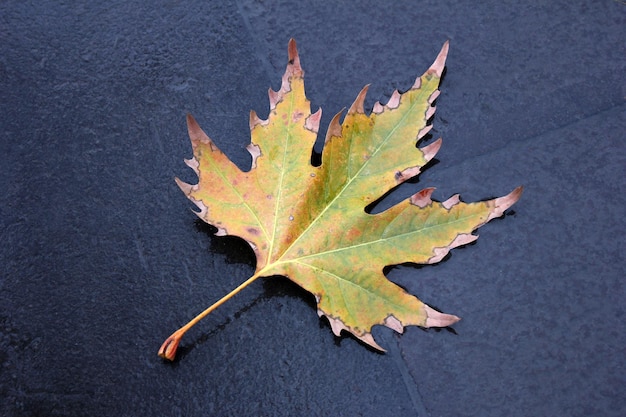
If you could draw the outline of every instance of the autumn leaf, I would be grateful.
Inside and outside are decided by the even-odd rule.
[[[343,119],[341,113],[335,116],[328,127],[320,166],[311,165],[311,156],[321,117],[321,109],[312,114],[304,91],[303,74],[295,42],[291,40],[288,47],[289,59],[279,92],[269,90],[270,113],[267,120],[260,119],[253,110],[250,115],[251,144],[247,148],[252,156],[252,167],[244,173],[222,153],[191,116],[186,117],[193,150],[193,158],[185,161],[199,176],[199,184],[191,185],[176,179],[181,189],[198,208],[197,216],[217,228],[217,235],[237,236],[247,241],[256,255],[257,265],[253,276],[169,337],[158,352],[161,357],[172,360],[183,335],[194,324],[259,277],[285,276],[313,294],[317,302],[318,315],[327,317],[335,336],[345,330],[372,347],[383,350],[372,337],[371,328],[382,324],[402,334],[404,326],[439,327],[448,326],[458,321],[458,317],[436,311],[386,278],[382,272],[385,266],[403,263],[428,264],[439,262],[453,248],[472,242],[478,238],[472,232],[492,219],[498,217],[520,197],[522,188],[518,187],[507,196],[475,203],[463,203],[456,194],[443,202],[432,201],[432,187],[420,191],[408,199],[380,213],[370,214],[364,209],[402,182],[415,177],[441,147],[441,139],[421,148],[416,146],[431,128],[429,122],[435,111],[434,102],[439,93],[438,87],[448,51],[447,41],[431,67],[404,93],[394,92],[386,105],[376,103],[369,115],[363,110],[367,87],[361,91]]]

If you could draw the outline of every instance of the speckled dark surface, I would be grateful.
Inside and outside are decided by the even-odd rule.
[[[180,1],[35,2],[1,1],[0,5],[0,416],[623,416],[626,409],[624,251],[625,166],[625,40],[626,5],[617,0],[540,2],[486,1],[234,2]],[[444,41],[450,39],[450,52],[432,132],[445,138],[437,163],[421,175],[419,183],[400,188],[387,205],[425,186],[438,186],[434,198],[443,199],[458,191],[467,202],[505,194],[521,183],[527,188],[512,214],[481,229],[478,243],[455,251],[448,260],[434,267],[393,267],[387,275],[433,306],[463,317],[452,332],[408,328],[400,338],[387,329],[374,329],[388,353],[379,355],[349,337],[335,338],[326,322],[317,318],[312,297],[283,278],[256,282],[189,333],[175,364],[164,363],[155,355],[160,343],[175,329],[253,273],[253,253],[240,241],[216,238],[195,219],[188,202],[173,182],[174,175],[193,182],[193,174],[181,161],[191,153],[183,117],[190,111],[216,142],[241,167],[248,165],[248,110],[268,114],[267,87],[279,87],[290,36],[297,39],[312,108],[324,107],[323,127],[339,109],[349,106],[363,84],[372,83],[366,106],[387,98],[394,88],[406,89],[430,65]]]

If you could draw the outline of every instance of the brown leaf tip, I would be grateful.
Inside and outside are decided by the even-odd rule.
[[[252,169],[256,168],[256,163],[257,159],[262,153],[260,147],[255,144],[251,143],[246,146],[246,148],[252,157],[252,161],[251,168]]]
[[[189,167],[195,172],[198,177],[199,175],[199,164],[198,160],[194,157],[190,159],[184,159],[185,164]]]
[[[250,130],[252,130],[258,125],[268,125],[269,123],[269,119],[265,120],[262,119],[258,117],[257,113],[253,110],[251,112],[250,110],[249,126]]]
[[[340,123],[340,119],[342,115],[343,110],[335,115],[329,124],[326,135],[325,140],[325,144],[329,142],[332,137],[342,137],[342,127]]]
[[[410,200],[411,204],[412,204],[420,208],[424,208],[431,204],[432,202],[431,196],[435,189],[434,187],[430,187],[422,190],[411,196]]]
[[[384,324],[385,326],[390,328],[397,332],[397,333],[402,334],[404,329],[402,322],[392,315],[390,315],[385,319]]]
[[[326,316],[331,326],[331,328],[333,332],[336,336],[340,336],[342,330],[348,330],[340,319],[331,317],[330,316]]]
[[[294,76],[297,77],[304,77],[304,72],[300,64],[300,61],[295,40],[293,38],[289,41],[288,50],[289,61],[287,67],[283,76],[280,90],[276,92],[270,88],[268,92],[270,104],[270,110],[274,110],[285,94],[291,90],[291,85],[290,78]]]
[[[282,98],[280,91],[278,92],[275,91],[270,88],[269,90],[268,88],[268,93],[270,105],[270,110],[274,110],[275,109],[277,104]]]
[[[429,96],[428,103],[432,105],[437,98],[438,98],[440,94],[440,90],[436,90]]]
[[[398,90],[395,89],[384,107],[378,100],[374,105],[372,111],[374,114],[379,114],[386,110],[393,110],[399,107],[401,102],[402,94]]]
[[[348,114],[354,114],[358,113],[360,114],[364,114],[364,102],[367,92],[369,88],[369,84],[362,89],[353,103],[348,111]]]
[[[386,107],[389,109],[394,109],[399,107],[400,103],[401,95],[398,90],[394,90],[394,91],[391,96],[387,103]]]
[[[196,120],[191,114],[187,114],[186,119],[188,131],[188,134],[192,143],[192,146],[195,148],[199,142],[207,143],[212,145],[212,141],[210,139],[206,134],[200,127]]]
[[[441,78],[444,69],[447,56],[449,48],[449,41],[446,41],[442,47],[436,59],[427,72],[428,73],[434,73],[439,78]]]
[[[424,159],[428,162],[436,155],[440,148],[442,143],[442,139],[440,138],[432,143],[419,149],[423,154]],[[400,172],[401,171],[395,172],[395,179],[398,184],[416,176],[421,172],[421,168],[418,166],[407,168]],[[418,133],[418,140],[422,138],[432,127],[432,125],[428,125]]]
[[[441,78],[444,69],[449,47],[449,41],[446,41],[442,47],[437,57],[433,63],[423,76],[430,76],[435,75],[439,78]],[[421,88],[422,82],[421,77],[417,77],[411,89],[417,89]],[[439,94],[437,90],[433,95],[435,96],[430,103],[432,103],[436,97],[435,93]]]
[[[441,147],[442,143],[442,139],[438,138],[437,140],[430,144],[419,149],[422,151],[422,152],[426,161],[431,161],[438,152]]]
[[[356,337],[363,342],[372,347],[382,352],[386,352],[386,349],[382,348],[374,339],[371,333],[368,332]]]
[[[518,201],[522,194],[523,190],[523,186],[519,186],[506,196],[500,197],[492,200],[494,206],[487,220],[488,221],[494,218],[502,216],[505,210],[506,210]]]
[[[421,139],[432,130],[433,126],[434,125],[430,124],[423,127],[423,128],[418,131],[417,137],[418,141]]]
[[[201,200],[197,200],[192,197],[191,195],[187,195],[188,199],[193,202],[200,211],[196,211],[192,210],[199,218],[205,221],[207,221],[208,208]],[[218,234],[220,229],[218,226]],[[182,191],[182,186],[181,189]]]
[[[298,68],[301,70],[299,57],[297,49],[297,45],[295,39],[291,38],[288,44],[288,51],[289,65],[294,65],[294,67]]]
[[[427,316],[424,327],[447,327],[457,322],[461,319],[454,315],[446,314],[435,310],[428,305],[424,305],[424,309]]]
[[[285,75],[283,79],[283,84],[286,80],[286,77],[293,76],[291,75],[302,76],[303,74],[303,70],[300,64],[300,60],[299,55],[297,49],[296,42],[293,38],[289,40],[288,49],[288,57],[289,59]]]
[[[378,114],[382,113],[384,111],[384,107],[381,103],[377,101],[374,105],[372,111],[373,113]]]
[[[456,205],[460,203],[460,195],[458,194],[454,194],[449,198],[443,202],[442,201],[442,206],[447,210],[449,210]]]
[[[185,195],[188,196],[193,192],[195,188],[198,188],[190,184],[184,182],[177,177],[175,177],[175,181],[178,186]]]
[[[429,106],[425,114],[425,120],[430,120],[433,116],[436,110],[436,106]]]
[[[470,233],[463,233],[457,235],[453,241],[449,245],[442,247],[437,247],[433,249],[433,256],[427,260],[427,264],[434,264],[439,262],[448,254],[451,249],[468,244],[475,241],[479,237]]]
[[[314,133],[318,133],[321,118],[322,114],[322,110],[320,107],[316,112],[307,117],[305,124],[305,128],[310,131]]]

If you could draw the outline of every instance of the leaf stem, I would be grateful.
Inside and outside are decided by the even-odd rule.
[[[177,348],[182,338],[187,331],[205,317],[220,306],[262,275],[258,272],[245,281],[229,293],[213,304],[176,331],[169,337],[164,342],[159,349],[158,354],[162,359],[174,360]]]

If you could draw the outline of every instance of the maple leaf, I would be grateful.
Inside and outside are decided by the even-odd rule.
[[[431,200],[432,188],[423,189],[406,200],[380,213],[370,214],[364,209],[401,183],[416,176],[441,147],[441,139],[421,148],[415,145],[433,127],[428,123],[435,111],[434,103],[448,50],[447,41],[431,67],[404,93],[394,92],[385,106],[376,102],[370,115],[364,112],[364,103],[367,87],[362,90],[340,123],[341,112],[332,119],[328,128],[320,166],[311,165],[311,155],[318,131],[322,109],[312,114],[305,94],[302,70],[295,42],[291,40],[288,47],[289,60],[279,91],[269,90],[270,113],[267,120],[261,120],[253,110],[250,114],[251,143],[247,148],[252,156],[252,168],[244,173],[222,153],[191,116],[186,118],[194,156],[186,162],[200,178],[194,186],[175,179],[181,189],[199,209],[198,217],[217,228],[217,235],[235,235],[248,242],[256,255],[257,265],[253,276],[169,337],[159,349],[159,356],[172,360],[183,335],[193,325],[257,278],[284,275],[315,296],[319,316],[327,317],[335,336],[344,329],[371,347],[384,351],[371,335],[373,325],[384,325],[402,334],[404,326],[443,327],[455,323],[459,317],[436,311],[386,278],[382,272],[385,266],[403,263],[428,264],[439,262],[452,248],[467,244],[478,238],[471,232],[498,216],[520,198],[522,186],[502,198],[467,204],[456,195],[441,203]]]

